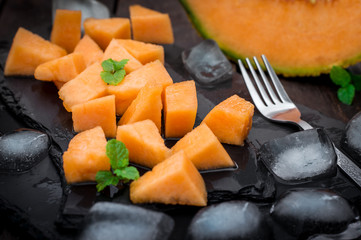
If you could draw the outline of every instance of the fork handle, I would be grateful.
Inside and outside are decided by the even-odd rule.
[[[342,171],[355,183],[361,188],[361,170],[354,162],[338,149],[339,148],[334,147],[337,155],[337,164]],[[306,122],[302,120],[301,119],[298,123],[299,127],[304,130],[310,129],[314,128],[311,125]]]

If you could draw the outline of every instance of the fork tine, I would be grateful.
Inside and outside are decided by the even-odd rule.
[[[265,107],[265,105],[264,103],[257,92],[248,74],[241,60],[239,59],[238,58],[238,63],[243,77],[250,94],[253,101],[257,108],[259,109],[263,107]]]
[[[262,59],[265,65],[272,80],[276,90],[280,98],[283,102],[288,102],[292,103],[292,101],[287,94],[282,84],[265,56],[266,55],[261,55]]]
[[[254,80],[255,80],[256,84],[261,95],[264,101],[267,106],[270,106],[272,103],[269,97],[260,81],[257,74],[254,69],[249,59],[247,58],[246,57],[246,61],[251,72]]]
[[[278,97],[276,95],[271,86],[267,76],[265,74],[256,57],[253,57],[254,62],[255,62],[259,72],[262,78],[267,90],[268,90],[269,95],[273,102],[276,104],[280,102]]]

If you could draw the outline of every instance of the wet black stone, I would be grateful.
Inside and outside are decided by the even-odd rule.
[[[347,124],[345,129],[344,136],[341,143],[342,148],[360,165],[361,165],[361,112],[360,112],[354,116]]]

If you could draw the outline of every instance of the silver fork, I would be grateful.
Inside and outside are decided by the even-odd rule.
[[[251,72],[256,85],[254,85],[241,60],[238,60],[239,66],[243,77],[252,99],[260,113],[266,118],[272,121],[286,123],[296,124],[301,130],[312,129],[313,127],[309,124],[301,119],[301,113],[297,107],[288,96],[281,83],[270,64],[264,55],[261,55],[262,59],[267,70],[269,78],[267,77],[258,61],[256,57],[252,57],[257,67],[259,74],[256,73],[250,60],[246,57],[246,62]],[[361,188],[361,169],[351,160],[338,149],[335,146],[335,150],[338,157],[337,164],[343,172],[347,175]],[[263,85],[260,80],[259,75],[261,76],[263,83]],[[270,78],[272,80],[273,88],[269,79]],[[256,89],[257,86],[258,92]]]

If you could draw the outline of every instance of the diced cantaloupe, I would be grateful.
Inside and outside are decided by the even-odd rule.
[[[116,110],[117,114],[122,115],[126,110],[134,99],[135,99],[141,88],[143,88],[147,83],[152,84],[161,84],[163,87],[163,89],[173,83],[172,79],[163,65],[159,60],[155,61],[147,64],[127,75],[119,85],[115,86],[108,86],[108,93],[116,96]]]
[[[166,87],[165,92],[164,110],[165,130],[165,137],[182,137],[188,132],[192,131],[195,121],[198,107],[197,96],[195,83],[192,79],[191,81],[180,82]]]
[[[52,60],[39,65],[35,70],[34,75],[35,79],[39,80],[48,81],[56,81],[67,82],[74,78],[83,71],[86,67],[85,63],[83,59],[83,55],[79,53],[72,53],[63,57]]]
[[[74,50],[74,53],[81,53],[83,56],[86,66],[89,66],[94,63],[97,62],[101,61],[101,60],[103,56],[103,52],[94,40],[87,35],[84,35],[84,36],[79,42],[76,46]]]
[[[130,8],[130,14],[132,27],[133,37],[136,40],[147,42],[157,43],[164,44],[172,44],[174,41],[173,31],[172,28],[171,21],[168,14],[161,13],[138,5],[131,5]]]
[[[101,19],[89,18],[84,21],[84,28],[85,34],[89,35],[104,51],[110,42],[113,38],[128,39],[131,37],[130,32],[130,22],[128,18],[117,18]]]
[[[143,64],[146,64],[153,61],[158,60],[162,62],[164,65],[164,50],[163,46],[149,43],[145,43],[140,41],[124,39],[118,39],[117,41],[133,56],[139,61]]]
[[[88,130],[98,126],[102,127],[106,137],[116,137],[116,124],[115,103],[115,99],[114,95],[109,95],[111,96],[107,96],[91,100],[87,102],[75,105],[72,109],[72,115],[74,130],[77,132]]]
[[[200,125],[187,134],[175,144],[172,148],[172,152],[173,154],[183,150],[187,156],[199,170],[216,169],[216,168],[233,167],[234,163],[222,145],[217,138],[205,123]]]
[[[221,142],[231,144],[243,146],[244,145],[244,141],[247,137],[250,130],[252,126],[252,119],[254,112],[254,105],[242,98],[241,99],[238,95],[234,95],[223,101],[211,110],[204,119],[203,121],[213,132]]]
[[[17,75],[33,75],[35,70],[37,66],[43,63],[66,55],[66,51],[62,48],[25,29],[20,27],[17,32],[13,40],[12,45],[7,58],[4,71],[4,76]]]
[[[63,100],[63,104],[67,111],[71,112],[72,106],[89,101],[96,98],[102,97],[107,95],[107,84],[100,78],[100,73],[103,69],[100,63],[95,63],[86,69],[76,77],[70,81],[65,84],[59,91],[59,97]]]
[[[74,49],[81,37],[81,11],[75,10],[57,9],[56,12],[50,38],[51,42],[63,48],[69,53],[73,52]]]
[[[67,151],[63,155],[63,166],[66,179],[68,183],[71,183],[87,181],[94,181],[96,173],[101,170],[110,170],[110,161],[106,154],[106,146],[107,142],[103,131],[101,127],[97,127],[90,130],[85,131],[76,135],[70,142]]]
[[[102,61],[109,59],[112,59],[116,61],[120,61],[124,59],[129,59],[129,60],[124,67],[126,73],[129,73],[138,69],[143,66],[140,62],[129,53],[117,40],[113,39],[109,44],[105,51],[103,56]]]
[[[153,121],[149,120],[144,120],[136,123],[118,126],[116,139],[124,143],[127,148],[129,152],[129,158],[130,162],[134,163],[151,168],[163,161],[170,156],[171,150],[166,147],[162,138],[156,126]]]
[[[207,206],[207,194],[204,180],[194,165],[186,156],[182,150],[157,165],[138,179],[132,182],[130,186],[130,198],[133,203],[152,203],[175,204],[201,206]]]
[[[66,82],[59,81],[53,80],[54,85],[56,86],[59,91],[63,85],[65,85]]]
[[[117,125],[122,125],[137,122],[148,119],[153,121],[157,127],[160,133],[161,131],[161,122],[162,110],[163,106],[161,96],[163,90],[163,86],[159,84],[157,85],[149,84],[151,85],[147,85],[141,89],[136,98],[131,104],[125,112],[119,121]]]

